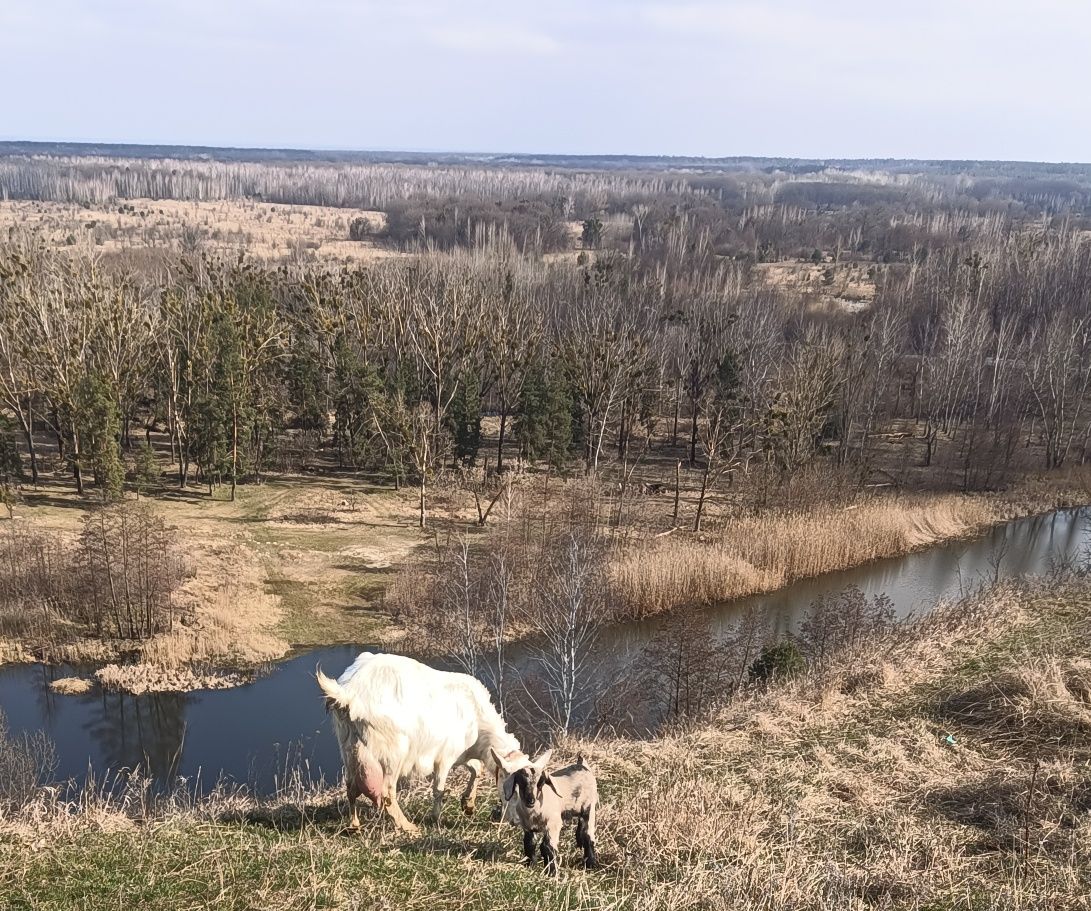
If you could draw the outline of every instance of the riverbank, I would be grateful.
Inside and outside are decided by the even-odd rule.
[[[564,757],[580,750],[598,770],[603,798],[599,824],[601,871],[580,871],[566,831],[562,877],[555,882],[521,866],[518,832],[489,823],[487,801],[470,820],[449,808],[444,827],[411,839],[370,818],[358,838],[343,835],[343,802],[339,789],[290,792],[267,802],[225,793],[197,803],[179,798],[158,807],[136,795],[66,805],[47,793],[0,822],[0,891],[14,909],[116,908],[118,901],[157,909],[314,908],[759,908],[771,911],[884,908],[1085,909],[1091,889],[1091,661],[1091,583],[1076,578],[998,590],[937,613],[913,628],[869,643],[867,652],[843,656],[827,673],[786,683],[736,701],[711,720],[648,742],[605,738],[561,743]],[[407,803],[409,815],[423,819],[429,802],[426,783],[416,782]]]
[[[97,683],[132,693],[179,692],[239,685],[295,649],[364,642],[396,643],[403,629],[381,610],[382,594],[397,570],[413,565],[412,552],[430,539],[416,526],[412,494],[329,479],[240,487],[237,502],[194,497],[159,499],[154,506],[179,531],[191,575],[178,594],[185,618],[171,631],[137,643],[60,634],[31,641],[0,638],[0,663],[38,661],[53,664],[100,665]],[[702,536],[682,531],[659,537],[628,535],[611,550],[609,570],[620,620],[639,618],[775,591],[795,581],[979,534],[999,522],[1085,501],[1081,488],[1059,481],[1025,483],[1011,492],[982,495],[941,494],[874,497],[846,508],[774,513],[716,522]],[[83,504],[55,498],[30,499],[19,520],[51,534],[72,535]],[[471,505],[452,495],[444,504],[449,530],[468,529]],[[506,519],[498,513],[493,522],[499,528]],[[480,539],[487,547],[489,530]]]
[[[380,614],[377,603],[387,576],[424,538],[415,526],[412,497],[402,492],[334,479],[282,479],[239,488],[236,501],[189,492],[167,492],[152,500],[153,508],[175,531],[178,552],[188,576],[174,596],[179,619],[171,630],[144,640],[110,640],[81,635],[56,617],[29,624],[23,638],[0,635],[0,664],[34,662],[100,666],[97,684],[134,693],[186,691],[244,683],[263,667],[300,648],[375,640],[394,634]],[[74,540],[87,509],[95,505],[67,490],[44,488],[28,491],[11,528],[60,542]]]
[[[1027,483],[1011,491],[970,495],[957,493],[880,496],[844,507],[772,513],[726,520],[716,529],[700,535],[683,532],[634,543],[615,555],[609,567],[616,600],[629,618],[640,619],[693,607],[701,608],[778,590],[798,581],[861,566],[876,560],[907,555],[918,550],[976,536],[1001,523],[1058,509],[1084,505],[1088,496],[1082,489],[1063,483]]]

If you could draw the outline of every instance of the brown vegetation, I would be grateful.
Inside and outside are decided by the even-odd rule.
[[[120,655],[127,655],[122,684],[131,679],[134,686],[181,689],[208,681],[211,668],[238,668],[248,673],[227,678],[241,682],[256,668],[284,656],[293,645],[375,641],[381,622],[368,608],[392,562],[401,562],[418,542],[413,526],[413,506],[385,492],[271,485],[247,489],[237,502],[162,499],[151,508],[177,529],[175,545],[190,573],[173,594],[174,615],[185,620],[146,639],[133,641],[90,636],[46,602],[41,606],[23,595],[41,582],[24,543],[14,553],[21,575],[0,574],[11,582],[12,608],[2,612],[5,632],[0,634],[0,653],[4,659],[118,663]],[[80,536],[82,503],[72,494],[29,491],[16,520],[2,528],[3,535],[53,544],[59,553],[73,554]],[[323,504],[325,513],[339,518],[335,524],[300,525],[283,519],[300,511],[302,503]],[[152,667],[159,669],[160,685],[151,680]]]
[[[8,850],[0,857],[0,880],[18,900],[49,908],[90,896],[107,881],[127,896],[155,881],[160,906],[179,909],[213,897],[243,905],[259,887],[268,903],[289,908],[325,896],[410,907],[475,908],[519,901],[573,909],[608,906],[796,909],[958,907],[1009,909],[1083,909],[1091,881],[1087,818],[1089,737],[1087,580],[1077,578],[1036,588],[1007,588],[943,609],[910,629],[897,629],[843,650],[815,673],[741,694],[712,718],[650,741],[609,738],[563,740],[557,760],[579,752],[596,768],[603,793],[598,827],[601,871],[581,872],[567,855],[559,884],[544,883],[538,871],[521,871],[518,833],[479,817],[415,839],[383,833],[381,821],[366,820],[360,840],[340,838],[339,790],[288,791],[266,802],[225,791],[197,804],[180,793],[157,804],[136,780],[125,794],[82,799],[77,809],[50,793],[30,795],[25,808],[0,820]],[[407,812],[423,814],[431,798],[422,784],[410,793]],[[49,839],[51,864],[42,861],[41,839]],[[261,856],[260,871],[246,859]]]
[[[92,681],[85,678],[77,677],[65,677],[55,679],[50,681],[49,686],[52,691],[64,695],[82,695],[88,693],[93,689],[94,685]]]
[[[280,205],[253,200],[231,199],[209,202],[137,198],[122,204],[99,204],[87,208],[72,203],[0,200],[0,231],[5,235],[12,231],[33,230],[53,246],[72,252],[92,247],[106,257],[154,264],[170,253],[202,251],[220,255],[244,254],[262,259],[286,259],[301,261],[315,258],[364,263],[400,253],[397,249],[381,243],[385,222],[385,214],[324,206]],[[362,217],[377,226],[360,242],[349,237],[352,223]]]
[[[84,517],[82,532],[72,545],[43,535],[11,522],[0,545],[0,634],[42,646],[61,643],[75,635],[138,641],[173,630],[178,611],[173,599],[185,573],[174,552],[171,532],[145,503],[124,503],[90,510]]]
[[[904,554],[925,546],[975,533],[1009,514],[998,500],[985,497],[974,498],[952,494],[907,498],[880,497],[847,507],[769,514],[725,520],[721,529],[699,540],[675,535],[627,548],[611,565],[611,576],[620,600],[629,616],[643,617],[689,605],[710,605],[780,588],[794,581],[860,565],[876,559]],[[1041,510],[1052,505],[1043,501]]]
[[[764,170],[740,161],[681,173],[467,164],[176,161],[11,157],[0,163],[13,218],[38,217],[39,234],[11,230],[0,249],[0,471],[5,503],[39,502],[42,490],[119,501],[131,490],[187,517],[196,576],[177,591],[187,622],[176,623],[166,584],[103,572],[103,559],[83,560],[84,615],[0,609],[4,650],[30,643],[51,654],[114,656],[102,637],[139,639],[140,661],[197,672],[221,663],[250,667],[299,645],[374,635],[376,622],[358,609],[375,601],[387,571],[430,540],[385,603],[474,664],[481,640],[544,630],[543,573],[559,559],[556,542],[587,543],[597,617],[638,617],[737,597],[971,532],[1003,516],[1053,505],[1049,496],[1009,509],[1003,492],[1084,463],[1091,434],[1091,245],[1079,228],[1088,204],[1079,168],[1064,193],[1049,173],[982,166],[966,176],[945,165],[797,168],[781,161]],[[239,533],[207,536],[195,500],[241,499],[273,478],[294,493],[251,515],[237,511]],[[334,238],[351,248],[399,247],[400,256],[350,263],[297,247]],[[444,616],[483,585],[482,616],[463,626],[421,615],[427,607]],[[475,535],[501,535],[511,564],[479,568]],[[22,566],[12,569],[11,596],[41,600]],[[62,542],[48,538],[24,551],[43,563]],[[109,246],[154,249],[147,257],[103,255]],[[411,496],[420,533],[406,529]],[[63,224],[85,222],[70,245]],[[260,236],[228,227],[244,219]],[[165,562],[151,576],[173,577]]]

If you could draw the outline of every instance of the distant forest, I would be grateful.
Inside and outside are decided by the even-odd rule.
[[[84,207],[117,219],[131,200],[241,200],[381,211],[382,219],[354,217],[344,239],[381,245],[384,259],[352,264],[299,249],[275,263],[169,240],[141,260],[122,250],[103,266],[103,232],[88,246],[55,249],[14,225],[0,246],[0,384],[13,442],[33,476],[39,472],[36,433],[46,428],[74,481],[119,491],[137,431],[165,434],[179,482],[236,483],[302,453],[324,452],[341,469],[374,471],[421,487],[421,522],[426,485],[489,457],[497,469],[517,459],[594,474],[607,465],[621,470],[657,451],[665,476],[683,461],[692,473],[699,529],[706,495],[727,488],[737,506],[767,504],[784,483],[820,468],[855,490],[877,483],[991,489],[1029,470],[1083,463],[1091,451],[1091,167],[1058,165],[562,158],[434,155],[435,163],[370,153],[311,153],[118,147],[8,145],[0,162],[0,196]],[[498,439],[482,445],[484,417],[498,421]]]

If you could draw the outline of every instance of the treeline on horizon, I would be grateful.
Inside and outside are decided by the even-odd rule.
[[[365,153],[342,160],[304,157],[225,158],[213,151],[182,157],[131,157],[0,153],[0,196],[6,199],[37,200],[101,206],[117,200],[146,199],[210,200],[219,199],[255,199],[273,203],[387,210],[393,204],[428,209],[454,204],[547,207],[558,217],[582,219],[632,212],[635,206],[670,207],[683,214],[692,209],[719,209],[726,221],[741,219],[758,206],[802,207],[807,217],[822,218],[846,209],[864,209],[879,219],[917,218],[941,212],[958,215],[998,213],[1015,218],[1084,218],[1091,213],[1091,166],[1008,163],[944,162],[838,162],[740,159],[733,164],[706,162],[666,167],[668,159],[634,160],[623,167],[612,167],[601,157],[572,166],[538,157],[394,156]]]
[[[0,140],[0,157],[104,157],[118,159],[162,159],[281,163],[286,162],[452,164],[472,166],[520,164],[530,166],[581,167],[600,170],[613,167],[658,169],[757,170],[812,173],[826,169],[853,170],[863,168],[912,173],[937,172],[983,176],[1014,175],[1075,175],[1091,171],[1091,163],[976,159],[847,158],[817,158],[737,155],[731,156],[659,155],[612,153],[537,153],[322,149],[93,142],[68,141]]]

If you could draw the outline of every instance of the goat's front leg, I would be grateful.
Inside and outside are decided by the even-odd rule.
[[[550,821],[545,833],[541,846],[541,852],[544,860],[547,874],[554,876],[558,875],[557,851],[560,841],[562,823],[559,818],[554,821]]]
[[[482,761],[475,759],[471,759],[466,762],[466,766],[469,772],[469,780],[461,799],[461,805],[463,812],[467,815],[471,815],[475,812],[478,781],[483,769]]]
[[[346,768],[345,780],[350,818],[348,828],[356,831],[360,827],[357,805],[357,800],[361,793],[355,769]]]
[[[524,831],[523,838],[523,846],[525,857],[525,864],[528,866],[533,866],[535,862],[536,848],[534,832]]]
[[[437,825],[440,823],[442,811],[442,805],[446,788],[446,782],[450,771],[449,767],[436,763],[433,772],[433,807],[431,817],[432,822]]]
[[[397,827],[408,834],[415,835],[419,834],[420,829],[406,818],[398,802],[396,782],[384,782],[383,807],[394,822]]]

